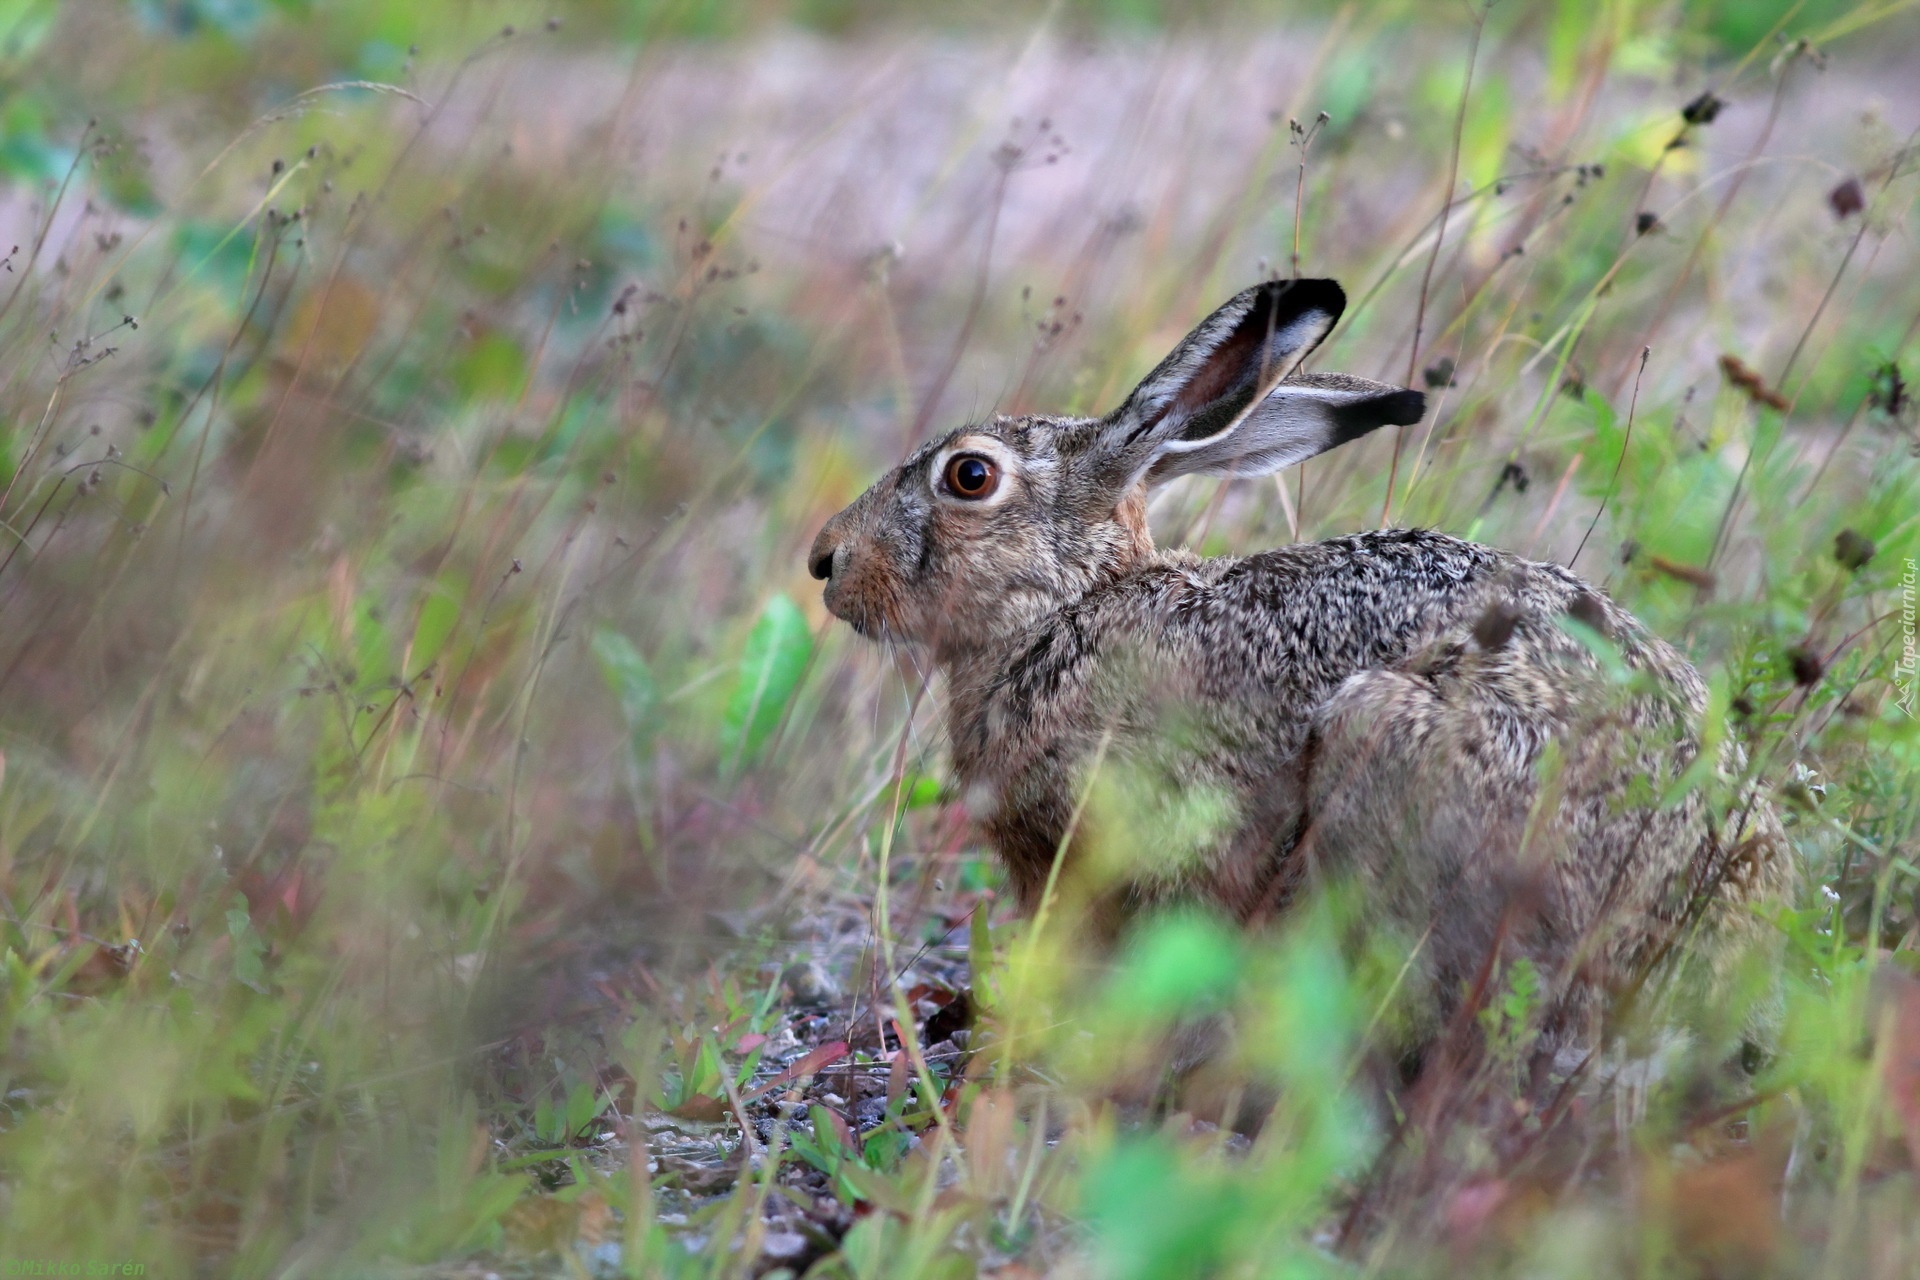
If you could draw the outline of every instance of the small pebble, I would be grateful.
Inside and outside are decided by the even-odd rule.
[[[761,1252],[763,1257],[778,1261],[794,1260],[803,1256],[808,1250],[808,1241],[800,1233],[789,1231],[775,1231],[769,1233],[763,1238]]]

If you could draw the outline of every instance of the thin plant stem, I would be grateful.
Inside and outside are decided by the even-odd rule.
[[[1457,182],[1465,119],[1469,102],[1475,64],[1486,21],[1495,0],[1488,0],[1476,11],[1451,140],[1447,178],[1433,246],[1423,273],[1403,384],[1411,386],[1417,369],[1419,352],[1433,274],[1444,240]],[[1393,451],[1380,520],[1380,528],[1388,528],[1405,427],[1396,427]]]
[[[1304,128],[1295,120],[1289,119],[1289,129],[1300,152],[1296,178],[1296,195],[1294,204],[1291,258],[1291,277],[1296,280],[1300,278],[1300,245],[1301,237],[1304,181],[1311,144],[1331,117],[1327,112],[1321,110],[1311,128]]]
[[[1651,352],[1651,347],[1643,347],[1639,368],[1635,378],[1629,412],[1620,454],[1606,492],[1576,550],[1567,563],[1569,570],[1573,569],[1608,505],[1617,490],[1618,481],[1630,446],[1641,381]]]

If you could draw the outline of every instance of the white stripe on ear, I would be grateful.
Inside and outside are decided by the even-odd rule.
[[[1123,405],[1103,422],[1086,464],[1106,492],[1122,492],[1144,477],[1154,484],[1187,474],[1264,474],[1284,468],[1382,426],[1417,423],[1425,410],[1422,393],[1340,374],[1297,374],[1298,365],[1327,335],[1344,310],[1345,294],[1335,280],[1273,280],[1242,291],[1199,324],[1138,386]]]
[[[1259,383],[1254,394],[1231,420],[1210,435],[1196,438],[1189,438],[1176,431],[1161,443],[1156,454],[1156,459],[1171,454],[1183,454],[1216,447],[1237,432],[1250,416],[1265,405],[1267,400],[1277,392],[1286,374],[1292,371],[1292,365],[1277,365],[1274,372]]]
[[[1158,484],[1184,475],[1201,474],[1246,476],[1272,473],[1343,444],[1384,425],[1412,425],[1424,414],[1425,396],[1419,392],[1341,374],[1310,374],[1277,383],[1268,394],[1247,405],[1224,428],[1200,439],[1167,439],[1154,450],[1147,474],[1148,484]]]

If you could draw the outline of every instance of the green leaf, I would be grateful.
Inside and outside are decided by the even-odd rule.
[[[991,934],[989,917],[992,903],[983,897],[976,902],[971,915],[968,950],[976,1000],[982,999],[986,984],[993,976],[994,949]]]
[[[717,1095],[722,1092],[722,1071],[718,1052],[710,1037],[703,1037],[688,1080],[691,1092]]]
[[[862,1160],[867,1167],[882,1173],[891,1171],[905,1155],[910,1147],[909,1135],[898,1129],[882,1126],[866,1136],[863,1143]]]
[[[0,116],[0,174],[31,184],[63,182],[71,170],[78,154],[74,149],[57,144],[48,137],[49,113],[38,99],[28,96],[14,97]]]
[[[561,1128],[552,1099],[543,1094],[536,1102],[534,1119],[535,1133],[543,1142],[556,1143],[562,1139]]]
[[[255,236],[246,226],[232,227],[208,220],[187,220],[179,223],[173,235],[174,249],[185,265],[184,279],[201,278],[201,282],[231,300],[239,296],[254,260]]]
[[[1231,994],[1241,969],[1238,939],[1220,921],[1195,913],[1181,912],[1152,921],[1129,949],[1131,953],[1112,986],[1112,997],[1130,1009],[1148,1017],[1181,1013],[1194,1009],[1216,1007]]]
[[[581,1081],[569,1091],[565,1106],[566,1132],[565,1137],[569,1140],[575,1140],[584,1136],[589,1126],[603,1114],[612,1103],[611,1097],[597,1089],[591,1082]]]
[[[226,917],[229,936],[233,944],[233,966],[236,980],[264,995],[267,991],[263,957],[267,946],[252,925],[248,909],[243,905],[236,905],[229,910]]]
[[[464,401],[505,401],[518,397],[526,375],[526,360],[518,344],[506,334],[495,331],[480,336],[452,365],[451,372],[454,383]]]
[[[781,593],[769,599],[747,639],[739,676],[728,702],[721,726],[721,744],[725,755],[738,766],[754,761],[782,720],[812,655],[813,637],[801,611],[791,598]]]
[[[380,612],[372,600],[362,599],[356,603],[354,614],[354,669],[357,686],[363,689],[371,688],[396,675],[405,676],[395,668],[395,650],[387,628],[381,620]]]
[[[75,152],[52,143],[42,136],[20,132],[0,139],[0,174],[28,183],[58,183],[64,179],[74,163]]]
[[[618,700],[629,729],[635,759],[640,760],[647,741],[652,734],[658,695],[657,685],[646,661],[624,634],[602,627],[592,637],[592,648],[604,678]]]
[[[459,619],[460,604],[456,594],[436,587],[430,590],[421,605],[409,657],[414,674],[439,658],[446,643],[453,633]]]
[[[757,1046],[747,1054],[735,1076],[735,1089],[745,1089],[756,1071],[763,1056],[765,1047],[764,1043]]]
[[[34,3],[29,0],[14,0],[0,7],[0,29],[6,33],[0,44],[0,55],[10,59],[20,59],[33,55],[53,30],[60,14],[58,6]]]
[[[1176,1276],[1213,1274],[1225,1250],[1231,1222],[1243,1207],[1234,1185],[1194,1175],[1199,1171],[1183,1167],[1171,1145],[1160,1135],[1129,1139],[1091,1165],[1083,1186],[1084,1207],[1096,1250],[1106,1264],[1105,1274],[1124,1280],[1170,1280]]]
[[[907,779],[903,788],[904,795],[902,807],[907,810],[914,810],[934,805],[939,801],[942,789],[938,779],[924,775],[915,775]]]

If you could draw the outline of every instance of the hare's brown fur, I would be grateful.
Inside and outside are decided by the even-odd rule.
[[[1435,532],[1391,529],[1235,558],[1156,550],[1144,520],[1147,487],[1180,474],[1272,471],[1383,424],[1418,419],[1418,394],[1337,375],[1285,375],[1336,319],[1342,298],[1332,282],[1299,280],[1249,289],[1213,315],[1107,419],[1001,418],[962,428],[917,453],[827,524],[810,558],[832,610],[867,635],[927,646],[944,676],[954,768],[970,809],[1003,859],[1023,904],[1036,905],[1059,856],[1071,864],[1109,834],[1082,801],[1097,759],[1174,796],[1203,793],[1228,800],[1232,820],[1197,847],[1133,866],[1110,903],[1119,913],[1153,901],[1198,900],[1248,922],[1277,914],[1311,873],[1356,877],[1376,913],[1419,941],[1431,1012],[1440,1013],[1492,956],[1528,957],[1549,977],[1563,1028],[1582,1039],[1605,1002],[1702,918],[1711,938],[1739,935],[1744,901],[1782,891],[1790,879],[1787,849],[1765,804],[1747,806],[1741,839],[1717,830],[1698,787],[1674,787],[1696,758],[1705,688],[1680,654],[1567,570]],[[943,476],[961,458],[979,460],[997,479],[984,498],[969,501]]]

